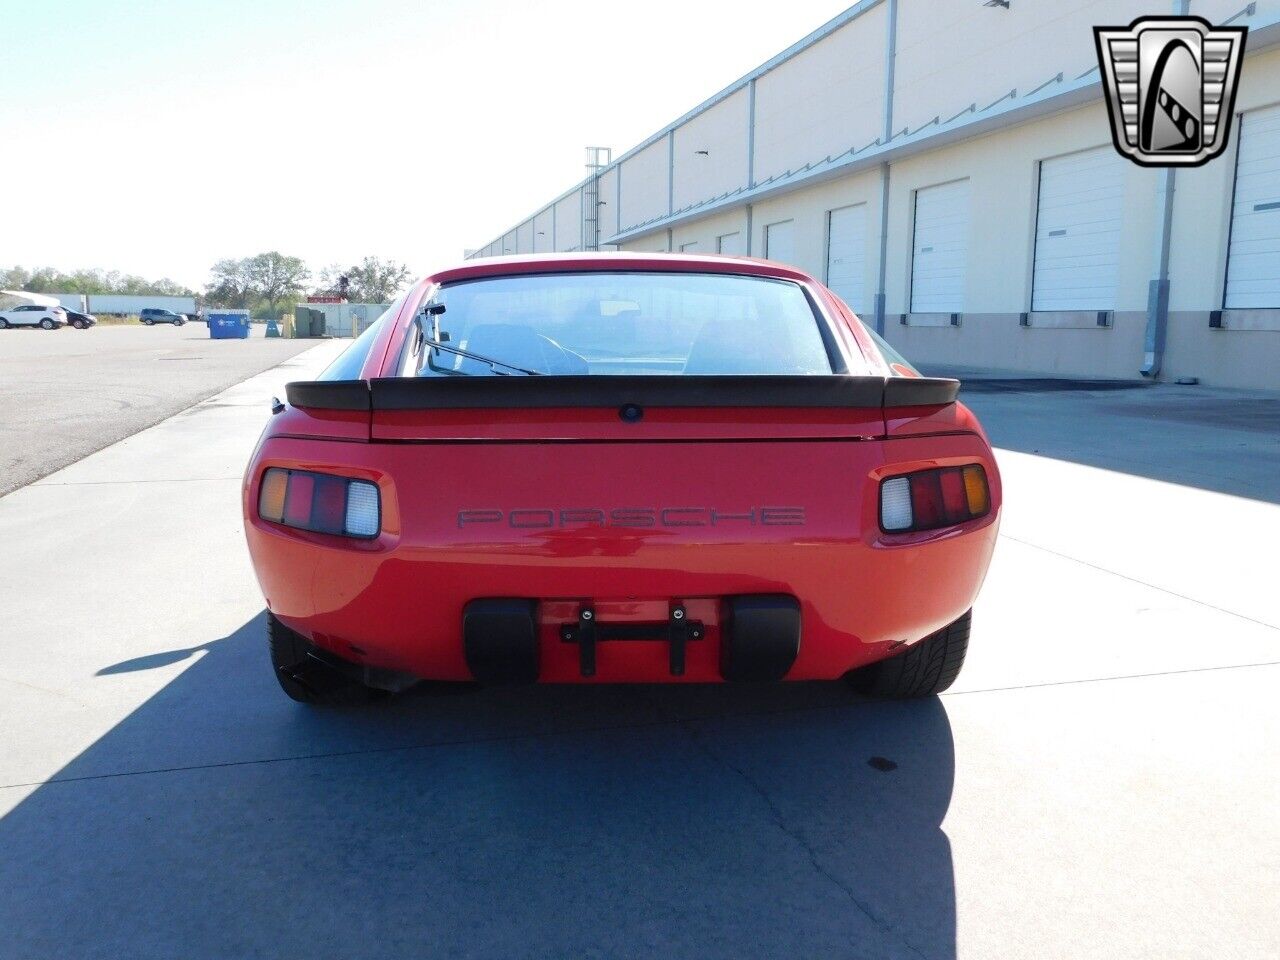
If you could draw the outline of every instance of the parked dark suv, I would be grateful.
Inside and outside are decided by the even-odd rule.
[[[141,322],[146,325],[151,325],[157,323],[171,323],[176,326],[180,326],[186,323],[186,317],[182,314],[159,308],[145,308],[140,313]]]

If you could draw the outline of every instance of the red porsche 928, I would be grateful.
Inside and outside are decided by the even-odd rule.
[[[952,379],[923,378],[812,276],[776,263],[737,258],[623,253],[509,257],[474,261],[424,279],[359,337],[316,381],[290,383],[250,461],[242,487],[248,546],[268,607],[269,646],[276,674],[287,695],[304,702],[351,703],[425,679],[493,683],[777,681],[845,678],[869,694],[897,697],[931,696],[952,684],[965,658],[971,612],[996,542],[1002,490],[991,447]]]

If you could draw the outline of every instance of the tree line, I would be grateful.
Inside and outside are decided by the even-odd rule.
[[[271,251],[240,259],[222,259],[211,268],[212,279],[203,296],[204,303],[233,308],[237,307],[278,316],[284,306],[294,303],[306,294],[340,296],[357,303],[390,303],[408,283],[412,273],[408,267],[393,260],[365,257],[360,263],[345,267],[333,264],[313,274],[302,259]]]
[[[307,295],[345,296],[350,302],[387,303],[394,299],[412,277],[408,267],[393,260],[368,257],[351,266],[333,264],[313,273],[302,259],[271,251],[240,259],[230,258],[217,261],[210,270],[211,279],[203,291],[194,291],[168,278],[153,281],[116,271],[87,269],[64,272],[48,266],[29,270],[20,266],[0,269],[0,288],[46,294],[60,293],[193,296],[204,306],[249,309],[256,316],[278,316]]]
[[[86,269],[64,272],[52,267],[44,267],[28,270],[20,266],[0,269],[0,289],[48,294],[55,293],[150,295],[195,296],[195,292],[168,278],[150,281],[138,276],[94,269]]]

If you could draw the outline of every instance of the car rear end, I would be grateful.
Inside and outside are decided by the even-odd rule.
[[[446,680],[577,682],[668,682],[834,678],[905,649],[963,616],[978,593],[995,542],[1001,487],[990,447],[950,382],[893,374],[864,331],[851,325],[820,285],[781,268],[738,264],[755,281],[788,284],[813,312],[818,337],[781,348],[774,328],[740,330],[748,345],[719,336],[701,355],[697,332],[688,343],[636,349],[654,330],[630,336],[627,361],[575,320],[559,329],[583,348],[550,357],[494,350],[480,355],[507,363],[588,364],[590,369],[542,376],[504,375],[446,347],[482,342],[478,328],[444,340],[429,307],[449,300],[444,317],[466,315],[447,277],[426,286],[373,334],[360,375],[293,385],[254,455],[243,485],[247,537],[271,614],[327,654],[365,670]],[[715,304],[742,308],[738,293],[680,287],[681,295],[645,301],[641,316],[625,317],[639,297],[630,283],[593,279],[585,286],[617,294],[595,297],[611,328]],[[727,271],[722,263],[664,260],[644,266],[650,271]],[[522,300],[503,301],[497,287],[472,297],[487,319],[502,301],[515,319]],[[564,263],[559,291],[575,286],[562,277],[603,270],[597,260]],[[681,328],[682,316],[665,318],[667,332]],[[673,357],[682,370],[662,376]]]

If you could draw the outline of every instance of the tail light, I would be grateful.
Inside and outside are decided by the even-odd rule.
[[[950,467],[916,472],[882,480],[880,487],[880,525],[882,530],[889,533],[915,532],[949,526],[985,516],[990,510],[990,496],[985,471],[981,465],[974,464],[960,467]]]
[[[270,467],[263,475],[260,487],[258,510],[261,519],[308,531],[365,539],[376,537],[380,531],[380,497],[377,485],[372,482],[313,472]]]

